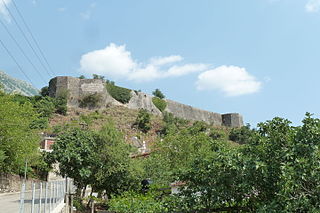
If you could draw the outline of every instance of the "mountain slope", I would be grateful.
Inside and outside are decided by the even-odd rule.
[[[4,72],[2,71],[0,71],[0,85],[1,83],[4,87],[5,92],[12,93],[17,93],[28,96],[31,96],[39,94],[39,91],[30,84],[24,81],[16,79],[10,76]]]

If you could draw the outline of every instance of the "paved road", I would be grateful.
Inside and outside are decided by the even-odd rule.
[[[0,194],[0,213],[12,213],[19,212],[19,211],[20,193],[17,193],[13,194]]]

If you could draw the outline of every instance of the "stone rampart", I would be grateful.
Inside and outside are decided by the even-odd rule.
[[[52,97],[57,97],[62,94],[68,92],[68,100],[67,104],[69,108],[75,108],[79,107],[80,101],[85,96],[92,94],[98,94],[102,97],[98,104],[99,108],[104,108],[113,105],[121,105],[133,109],[145,109],[154,114],[161,115],[161,113],[153,103],[152,100],[153,96],[141,92],[131,91],[131,98],[128,104],[123,104],[114,99],[108,92],[105,86],[105,82],[100,79],[82,79],[64,76],[62,77],[56,77],[50,80],[49,85],[49,95]],[[243,126],[243,120],[241,115],[236,113],[222,114],[207,111],[199,109],[170,100],[166,100],[167,104],[165,111],[171,113],[177,117],[189,120],[198,121],[202,121],[217,126],[239,127]]]
[[[165,110],[166,111],[173,114],[177,117],[183,118],[188,120],[201,121],[217,126],[221,126],[222,124],[222,118],[221,114],[211,112],[195,108],[194,107],[183,104],[170,100],[166,100],[167,104],[167,106]]]

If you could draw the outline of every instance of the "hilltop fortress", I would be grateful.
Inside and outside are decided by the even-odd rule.
[[[79,108],[80,106],[81,99],[89,95],[95,94],[99,95],[99,108],[104,108],[115,105],[120,105],[132,109],[144,109],[156,115],[161,115],[162,113],[153,103],[152,98],[155,97],[144,93],[132,90],[130,91],[131,97],[128,103],[124,104],[118,101],[111,96],[106,88],[106,82],[101,79],[82,79],[65,76],[61,76],[50,79],[49,86],[49,95],[52,97],[56,97],[63,92],[67,91],[68,95],[67,104],[68,108]],[[199,109],[170,100],[166,99],[165,100],[167,104],[164,111],[171,113],[177,117],[189,120],[202,121],[216,126],[239,127],[243,126],[243,120],[241,115],[237,113],[220,114]]]

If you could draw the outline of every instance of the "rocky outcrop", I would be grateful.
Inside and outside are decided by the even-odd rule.
[[[161,115],[160,110],[153,104],[152,100],[153,96],[141,92],[131,91],[131,98],[128,104],[123,104],[114,99],[108,92],[105,86],[105,82],[100,79],[82,79],[64,76],[62,77],[56,77],[50,80],[49,85],[49,95],[52,97],[57,97],[62,94],[68,93],[68,100],[67,104],[69,108],[75,108],[79,107],[81,99],[86,96],[92,94],[98,94],[100,97],[99,103],[96,105],[100,108],[104,108],[113,105],[122,105],[131,109],[145,109],[154,114]],[[198,109],[193,107],[170,100],[166,100],[167,104],[165,111],[171,113],[177,117],[189,120],[198,121],[202,121],[217,126],[239,127],[243,126],[243,119],[241,115],[237,113],[221,114]]]
[[[127,107],[131,109],[145,109],[150,112],[154,114],[161,115],[161,111],[153,104],[152,100],[153,96],[140,92],[135,91],[131,91],[131,98],[128,104],[124,105]]]

